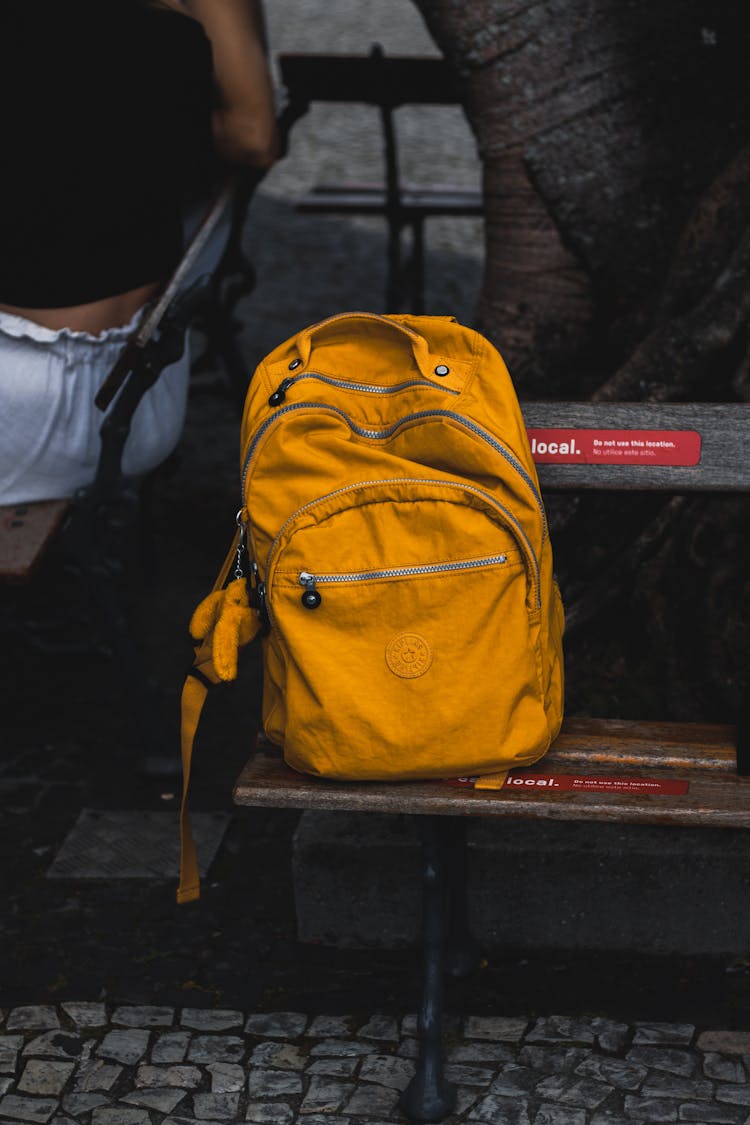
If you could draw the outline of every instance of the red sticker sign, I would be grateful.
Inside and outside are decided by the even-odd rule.
[[[670,795],[674,796],[685,795],[689,788],[689,782],[682,780],[652,779],[629,777],[530,774],[523,772],[510,771],[504,783],[503,789],[541,789],[563,791],[596,792],[612,792],[632,794]]]
[[[611,430],[556,428],[527,428],[533,458],[536,463],[577,464],[593,464],[690,466],[699,464],[701,452],[701,436],[697,431],[657,430]]]
[[[503,784],[498,784],[498,788],[525,791],[533,789],[537,791],[624,793],[629,794],[679,796],[686,795],[689,790],[689,782],[684,780],[654,779],[635,777],[530,774],[524,771],[510,771]],[[458,788],[465,787],[473,788],[479,777],[462,777],[443,781],[445,785]]]

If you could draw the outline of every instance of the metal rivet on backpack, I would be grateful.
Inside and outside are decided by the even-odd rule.
[[[300,366],[302,362],[301,358],[296,358],[290,362],[288,366],[289,370],[294,370]]]
[[[435,374],[441,377],[447,376],[449,374],[450,370],[448,366],[441,364],[435,367]]]

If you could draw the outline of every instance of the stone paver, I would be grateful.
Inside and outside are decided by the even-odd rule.
[[[210,1088],[212,1092],[218,1093],[235,1092],[243,1089],[245,1082],[245,1071],[243,1067],[236,1064],[218,1063],[206,1065],[206,1070],[210,1076]]]
[[[167,1088],[155,1088],[153,1089],[143,1089],[132,1092],[122,1098],[122,1102],[145,1108],[154,1109],[162,1113],[171,1113],[186,1096],[186,1091],[181,1089]]]
[[[101,1027],[107,1024],[107,1007],[102,1003],[84,1002],[86,1003],[64,1003],[60,1006],[66,1014],[78,1028],[91,1027]]]
[[[92,1115],[92,1125],[151,1125],[151,1118],[148,1111],[134,1107],[116,1106],[95,1109]]]
[[[75,1116],[79,1116],[101,1106],[106,1106],[111,1104],[111,1098],[107,1095],[103,1093],[91,1092],[78,1093],[74,1092],[66,1095],[63,1099],[63,1107],[65,1111]]]
[[[123,1066],[109,1063],[97,1058],[86,1062],[78,1070],[75,1085],[75,1089],[83,1092],[100,1091],[109,1091],[120,1077],[123,1072]]]
[[[24,1122],[36,1122],[46,1124],[59,1106],[58,1100],[26,1097],[9,1094],[0,1099],[0,1115],[5,1118],[12,1117]]]
[[[150,1032],[144,1029],[132,1029],[130,1030],[113,1030],[108,1032],[97,1050],[98,1056],[131,1066],[139,1062],[145,1054],[150,1041]]]
[[[248,1091],[252,1098],[276,1098],[282,1096],[301,1094],[303,1090],[302,1078],[298,1073],[291,1071],[280,1071],[257,1069],[251,1069],[248,1076]]]
[[[470,1017],[465,1021],[464,1034],[466,1038],[473,1039],[490,1040],[494,1042],[510,1042],[515,1043],[520,1040],[528,1026],[528,1020],[520,1018],[516,1019],[485,1017]]]
[[[24,1055],[64,1059],[81,1058],[84,1050],[84,1044],[79,1036],[74,1033],[59,1031],[48,1031],[31,1039],[23,1049]]]
[[[309,1074],[319,1074],[342,1078],[351,1077],[359,1065],[360,1060],[355,1057],[341,1058],[324,1058],[311,1061],[305,1070]]]
[[[689,1045],[695,1033],[695,1028],[688,1024],[649,1023],[636,1023],[633,1043],[638,1044],[652,1044]]]
[[[290,1105],[286,1103],[280,1102],[278,1103],[252,1103],[248,1105],[245,1120],[259,1125],[291,1125],[295,1115]]]
[[[370,1019],[358,1030],[357,1034],[359,1038],[380,1040],[394,1042],[398,1040],[398,1031],[396,1019],[377,1014]]]
[[[480,1100],[468,1115],[468,1120],[472,1122],[479,1122],[483,1125],[530,1125],[531,1120],[528,1103],[524,1100],[503,1098],[491,1095]]]
[[[533,1125],[586,1125],[586,1116],[585,1111],[549,1104],[543,1104],[534,1118]]]
[[[159,1067],[151,1065],[143,1065],[138,1068],[135,1075],[136,1083],[139,1087],[168,1087],[196,1088],[201,1084],[202,1076],[200,1069],[196,1066],[184,1065],[178,1065],[167,1067]]]
[[[55,1008],[48,1006],[21,1006],[11,1011],[6,1023],[7,1030],[43,1030],[60,1028],[60,1020]]]
[[[24,1038],[20,1035],[0,1035],[0,1075],[7,1074],[14,1074],[17,1064],[18,1056],[24,1045]]]
[[[250,1060],[253,1065],[260,1066],[268,1066],[287,1070],[300,1071],[304,1068],[306,1059],[304,1055],[296,1045],[278,1042],[260,1044],[253,1050]]]
[[[32,1059],[26,1063],[17,1088],[20,1092],[41,1095],[59,1095],[64,1088],[69,1078],[75,1069],[75,1063]]]
[[[618,1089],[637,1090],[648,1074],[648,1069],[644,1066],[617,1059],[591,1056],[579,1064],[575,1069],[575,1073],[582,1076],[596,1079],[604,1083],[610,1084]]]
[[[536,1021],[526,1038],[528,1043],[577,1042],[587,1044],[594,1044],[596,1033],[591,1021],[574,1019],[563,1017],[550,1017]]]
[[[327,1038],[348,1037],[352,1032],[352,1022],[350,1017],[346,1016],[319,1015],[314,1018],[306,1032],[308,1036],[316,1038]]]
[[[135,1006],[131,1007],[117,1007],[112,1016],[112,1024],[135,1028],[158,1027],[170,1027],[174,1023],[175,1011],[170,1008],[151,1006]]]
[[[56,1007],[27,1005],[8,1011],[0,1038],[0,1125],[241,1125],[397,1125],[404,1120],[398,1101],[414,1074],[418,1050],[415,1014],[244,1013],[237,1010],[67,1003]],[[456,1109],[446,1125],[750,1125],[750,1042],[742,1031],[700,1030],[689,1024],[642,1022],[630,1024],[603,1018],[468,1015],[445,1020],[446,1078],[457,1087]]]
[[[567,1047],[550,1047],[531,1045],[522,1047],[518,1054],[519,1061],[523,1064],[550,1073],[566,1073],[571,1072],[586,1059],[591,1057],[590,1051],[581,1048]]]
[[[342,1105],[355,1089],[354,1084],[350,1082],[344,1082],[325,1076],[316,1075],[311,1078],[306,1092],[301,1103],[300,1112],[304,1114],[315,1112],[327,1114],[334,1113],[341,1109]]]
[[[360,1079],[402,1091],[406,1088],[414,1073],[414,1066],[410,1061],[387,1055],[368,1056],[363,1062],[359,1072]],[[453,1081],[461,1081],[452,1076]]]
[[[735,1055],[750,1055],[750,1031],[727,1031],[715,1030],[702,1032],[697,1039],[697,1049],[706,1052],[714,1052]]]
[[[310,1053],[312,1057],[330,1056],[341,1057],[363,1056],[369,1054],[377,1053],[377,1048],[373,1042],[359,1042],[355,1040],[348,1040],[326,1039],[312,1047]]]
[[[599,1017],[592,1020],[591,1025],[598,1044],[603,1050],[611,1052],[619,1052],[624,1048],[628,1041],[631,1033],[628,1025],[620,1022]]]
[[[226,1031],[242,1027],[244,1019],[243,1013],[235,1010],[220,1010],[183,1008],[178,1022],[183,1027],[205,1032],[212,1031]]]
[[[161,1035],[152,1048],[150,1057],[152,1064],[169,1064],[180,1063],[184,1061],[192,1038],[190,1032],[171,1032]]]
[[[227,1063],[238,1062],[244,1056],[247,1045],[244,1039],[238,1036],[218,1035],[200,1035],[193,1038],[188,1053],[188,1061],[198,1063],[211,1063],[220,1062]]]
[[[343,1108],[345,1113],[355,1117],[388,1117],[396,1110],[399,1095],[397,1091],[390,1088],[376,1085],[364,1084],[357,1088]]]
[[[535,1092],[540,1095],[546,1100],[559,1104],[584,1108],[591,1110],[598,1108],[607,1098],[612,1091],[614,1087],[592,1080],[571,1078],[563,1075],[555,1075],[541,1081],[535,1088]]]
[[[299,1013],[287,1012],[266,1014],[255,1014],[248,1017],[245,1026],[246,1033],[256,1035],[265,1038],[278,1038],[285,1039],[298,1037],[302,1035],[308,1023],[307,1017]]]
[[[626,1056],[629,1062],[662,1071],[690,1078],[696,1071],[699,1063],[699,1056],[694,1052],[681,1049],[652,1046],[634,1046]]]
[[[706,1077],[729,1083],[744,1083],[747,1079],[747,1073],[741,1060],[734,1057],[728,1057],[713,1053],[707,1053],[703,1061],[703,1072]]]
[[[198,1120],[213,1121],[235,1121],[238,1112],[240,1097],[239,1092],[226,1092],[222,1093],[196,1093],[193,1097],[194,1112]]]

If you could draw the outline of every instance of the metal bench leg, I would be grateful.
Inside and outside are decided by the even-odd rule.
[[[464,978],[478,968],[481,962],[481,948],[470,931],[468,910],[467,841],[467,823],[464,817],[442,817],[438,830],[444,850],[447,886],[447,937],[444,969],[453,978]]]
[[[445,963],[446,883],[446,851],[444,837],[439,822],[441,817],[419,817],[423,849],[423,991],[418,1023],[419,1052],[415,1075],[401,1097],[400,1107],[410,1120],[422,1122],[440,1122],[453,1111],[456,1101],[456,1088],[445,1080],[442,1035],[443,975]]]

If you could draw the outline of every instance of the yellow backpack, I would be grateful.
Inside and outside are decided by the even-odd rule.
[[[183,693],[183,764],[186,793],[195,728],[208,685],[236,676],[238,648],[261,633],[264,659],[263,728],[291,767],[311,775],[350,780],[401,780],[477,776],[485,788],[502,783],[497,772],[532,763],[544,754],[560,728],[563,706],[562,605],[556,584],[544,507],[516,394],[502,359],[489,342],[451,317],[382,316],[360,312],[342,314],[312,325],[274,350],[259,366],[250,385],[242,420],[240,534],[211,594],[196,610],[190,629],[200,645]],[[192,839],[185,818],[180,902],[197,897],[198,883]]]

